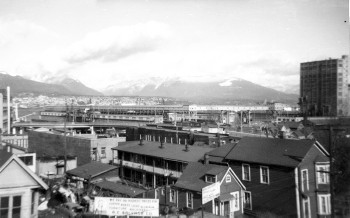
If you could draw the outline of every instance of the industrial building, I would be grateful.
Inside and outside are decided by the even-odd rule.
[[[348,56],[344,55],[339,59],[332,59],[300,63],[300,101],[303,111],[309,116],[346,116],[350,115],[349,98],[349,94],[350,86]]]

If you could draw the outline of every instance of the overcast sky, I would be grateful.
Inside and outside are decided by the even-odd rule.
[[[136,79],[145,79],[150,77],[177,78],[193,81],[212,81],[228,79],[237,77],[286,92],[297,92],[299,85],[299,66],[300,62],[329,58],[337,58],[349,53],[349,17],[348,0],[0,0],[0,73],[6,72],[11,75],[19,75],[39,81],[50,81],[54,77],[68,76],[79,80],[90,87],[100,90],[107,86]]]

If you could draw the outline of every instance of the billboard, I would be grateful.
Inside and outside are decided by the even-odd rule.
[[[127,215],[132,216],[159,216],[159,199],[151,199],[129,198],[123,198],[101,197],[95,197],[94,206],[94,212],[97,214],[101,214],[111,216],[123,216]]]
[[[220,183],[217,182],[203,188],[202,191],[202,204],[204,204],[220,196]]]

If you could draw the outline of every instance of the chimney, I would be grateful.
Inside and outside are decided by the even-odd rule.
[[[209,156],[210,155],[206,154],[204,156],[204,164],[209,164]]]
[[[160,141],[160,147],[159,148],[163,149],[164,148],[163,141]]]
[[[142,146],[143,144],[143,138],[141,138],[140,141],[139,145]]]
[[[186,142],[185,146],[185,150],[184,151],[188,152],[189,150],[188,144]]]

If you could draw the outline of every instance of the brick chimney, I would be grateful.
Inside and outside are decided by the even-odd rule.
[[[163,143],[164,145],[163,141],[160,141],[160,145],[159,148],[163,149],[164,147]]]
[[[210,155],[206,154],[204,156],[204,164],[209,164],[209,156]]]

